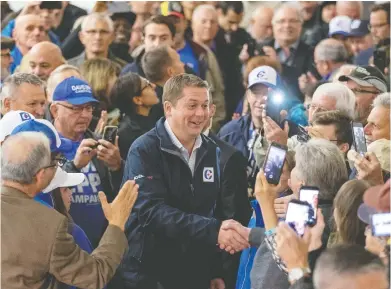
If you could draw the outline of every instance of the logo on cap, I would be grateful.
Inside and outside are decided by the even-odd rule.
[[[366,70],[366,69],[362,67],[358,67],[357,69],[356,67],[356,71],[360,73],[362,73],[368,76],[371,74]]]
[[[79,85],[72,85],[71,87],[72,91],[74,91],[76,93],[91,93],[91,89],[90,86],[83,84]]]
[[[263,80],[261,79],[266,79],[266,72],[262,70],[258,72],[260,73],[257,74],[257,78]]]
[[[359,28],[359,27],[361,23],[361,21],[359,20],[353,20],[351,25],[351,29],[355,29]]]
[[[31,116],[26,112],[21,112],[19,113],[22,121],[31,120]]]

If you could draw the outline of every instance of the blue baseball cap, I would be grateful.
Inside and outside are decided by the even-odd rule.
[[[50,148],[52,152],[69,152],[72,148],[72,143],[70,140],[60,137],[58,133],[54,127],[49,121],[42,119],[32,119],[23,122],[14,128],[10,135],[14,135],[21,132],[28,132],[26,131],[35,132],[40,132],[44,134],[49,138],[50,144]]]
[[[80,105],[93,102],[99,102],[93,97],[92,90],[88,83],[76,77],[72,76],[64,80],[58,84],[54,91],[53,96],[53,101],[64,101],[69,103],[73,105]]]
[[[351,24],[351,30],[348,36],[351,37],[361,37],[370,34],[369,25],[369,21],[367,20],[353,20]]]
[[[277,89],[281,84],[281,80],[279,75],[275,69],[269,66],[259,66],[251,71],[248,78],[248,87],[249,89],[255,85],[258,84],[262,84],[268,87],[268,88]]]

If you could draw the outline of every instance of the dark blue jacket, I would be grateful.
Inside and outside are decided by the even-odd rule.
[[[251,124],[251,119],[250,115],[245,115],[236,120],[233,120],[229,122],[222,127],[217,135],[220,139],[228,143],[234,147],[238,150],[242,152],[243,156],[247,159],[249,158],[249,153],[248,149],[247,144],[249,140],[249,128]]]
[[[221,222],[215,218],[216,205],[220,189],[220,173],[219,168],[220,150],[212,140],[202,135],[202,144],[197,153],[195,168],[193,177],[187,163],[171,140],[164,126],[165,119],[161,118],[153,129],[140,137],[132,144],[127,157],[123,182],[134,178],[139,186],[138,198],[126,225],[125,232],[128,239],[129,247],[117,272],[116,281],[123,284],[116,284],[111,288],[123,288],[154,289],[158,281],[164,288],[177,289],[209,288],[210,279],[215,278],[213,265],[221,256],[216,247]]]

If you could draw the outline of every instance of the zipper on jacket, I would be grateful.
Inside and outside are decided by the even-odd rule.
[[[194,192],[194,188],[193,183],[190,183],[191,192],[193,196],[195,196]]]

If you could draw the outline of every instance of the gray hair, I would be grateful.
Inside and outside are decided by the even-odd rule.
[[[47,81],[47,90],[49,94],[50,95],[54,90],[59,83],[59,82],[56,78],[57,75],[61,73],[67,71],[72,70],[76,71],[81,77],[81,73],[79,69],[75,66],[68,64],[62,64],[52,71]]]
[[[167,77],[166,68],[172,64],[172,60],[169,51],[169,46],[164,45],[153,48],[146,52],[142,58],[142,67],[146,77],[148,80],[155,83],[163,80]]]
[[[193,19],[197,19],[198,18],[198,14],[204,11],[212,11],[217,14],[217,10],[216,9],[213,5],[207,4],[203,4],[198,6],[194,9],[192,16]]]
[[[17,89],[23,84],[26,83],[36,86],[40,86],[44,91],[46,97],[46,87],[44,82],[37,76],[31,73],[14,73],[6,78],[1,89],[1,97],[2,99],[7,98],[13,98]]]
[[[313,95],[313,99],[319,96],[326,96],[336,100],[336,105],[335,109],[343,112],[353,119],[355,114],[355,96],[352,90],[347,87],[341,83],[326,83],[319,86],[315,91]]]
[[[379,257],[366,250],[363,246],[350,244],[345,244],[332,247],[323,252],[317,260],[313,276],[313,282],[316,289],[334,288],[334,282],[340,278],[350,278],[354,276],[371,272],[384,272],[384,278],[387,279],[387,272],[385,266]]]
[[[2,170],[1,175],[1,179],[23,184],[31,184],[36,173],[42,168],[50,164],[50,145],[49,140],[43,133],[37,132],[22,132],[8,137],[3,143],[1,149],[1,164]]]
[[[325,200],[333,200],[339,189],[348,179],[348,174],[343,155],[337,146],[328,140],[315,138],[303,144],[300,144],[296,149],[296,154],[295,156],[297,173],[299,178],[304,181],[306,185],[318,187],[320,189],[319,198]]]
[[[333,41],[335,39],[324,39],[317,45],[315,51],[317,59],[321,61],[331,61],[335,63],[340,63],[345,62],[348,58],[348,53],[344,45],[344,44],[337,40]]]
[[[297,17],[301,24],[302,23],[304,22],[301,10],[299,4],[294,2],[285,2],[274,11],[274,14],[272,20],[272,24],[275,25],[276,23],[278,14],[283,10],[288,8],[289,9],[294,9],[296,12]]]
[[[373,103],[373,107],[377,107],[382,106],[386,108],[390,109],[390,105],[391,95],[388,91],[387,93],[383,93],[378,95],[374,100]]]
[[[95,22],[99,21],[103,21],[107,23],[109,27],[109,31],[112,32],[114,31],[114,23],[112,19],[106,14],[104,14],[95,12],[86,16],[83,20],[81,26],[81,31],[86,31],[86,27],[89,22],[91,21],[95,21]]]

